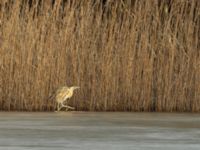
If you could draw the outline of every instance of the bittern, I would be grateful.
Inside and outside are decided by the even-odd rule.
[[[64,102],[73,96],[73,94],[74,90],[79,88],[81,87],[75,86],[70,87],[64,86],[62,88],[61,86],[58,90],[57,88],[56,94],[57,110],[57,111],[61,111],[59,110],[64,107],[67,109],[73,109],[75,108],[67,105],[64,105]]]

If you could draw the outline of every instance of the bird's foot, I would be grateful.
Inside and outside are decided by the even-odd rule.
[[[75,110],[75,108],[70,106],[67,106],[65,111],[67,111],[71,109],[71,110]]]

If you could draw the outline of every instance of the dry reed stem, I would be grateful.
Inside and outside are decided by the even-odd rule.
[[[76,92],[70,102],[79,110],[96,111],[182,111],[200,112],[200,28],[200,2],[197,0],[190,1],[184,0],[172,1],[168,0],[164,1],[157,0],[113,1],[109,1],[104,4],[99,0],[66,1],[64,8],[61,0],[57,1],[53,7],[44,0],[40,3],[36,0],[32,7],[29,7],[28,3],[23,4],[19,1],[10,2],[6,1],[0,2],[0,96],[0,110],[13,111],[11,110],[26,111],[51,111],[55,109],[55,102],[47,98],[58,88],[63,85],[77,85],[81,87],[80,91]]]

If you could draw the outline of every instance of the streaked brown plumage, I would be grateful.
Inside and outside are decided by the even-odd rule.
[[[68,109],[73,109],[75,108],[67,105],[62,104],[65,102],[65,101],[73,96],[73,92],[74,90],[80,88],[76,86],[69,87],[65,86],[62,87],[58,88],[58,90],[56,92],[56,97],[57,107],[57,111],[60,111],[61,108],[64,107],[67,109],[70,108]]]

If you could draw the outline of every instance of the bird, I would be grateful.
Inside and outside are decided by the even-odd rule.
[[[67,111],[69,109],[70,109],[74,110],[75,108],[68,105],[64,105],[64,102],[69,99],[73,96],[73,93],[75,89],[79,89],[81,87],[77,86],[73,86],[69,87],[67,86],[63,86],[59,88],[56,90],[55,100],[56,98],[57,106],[57,112],[61,110],[61,108],[65,107]]]

